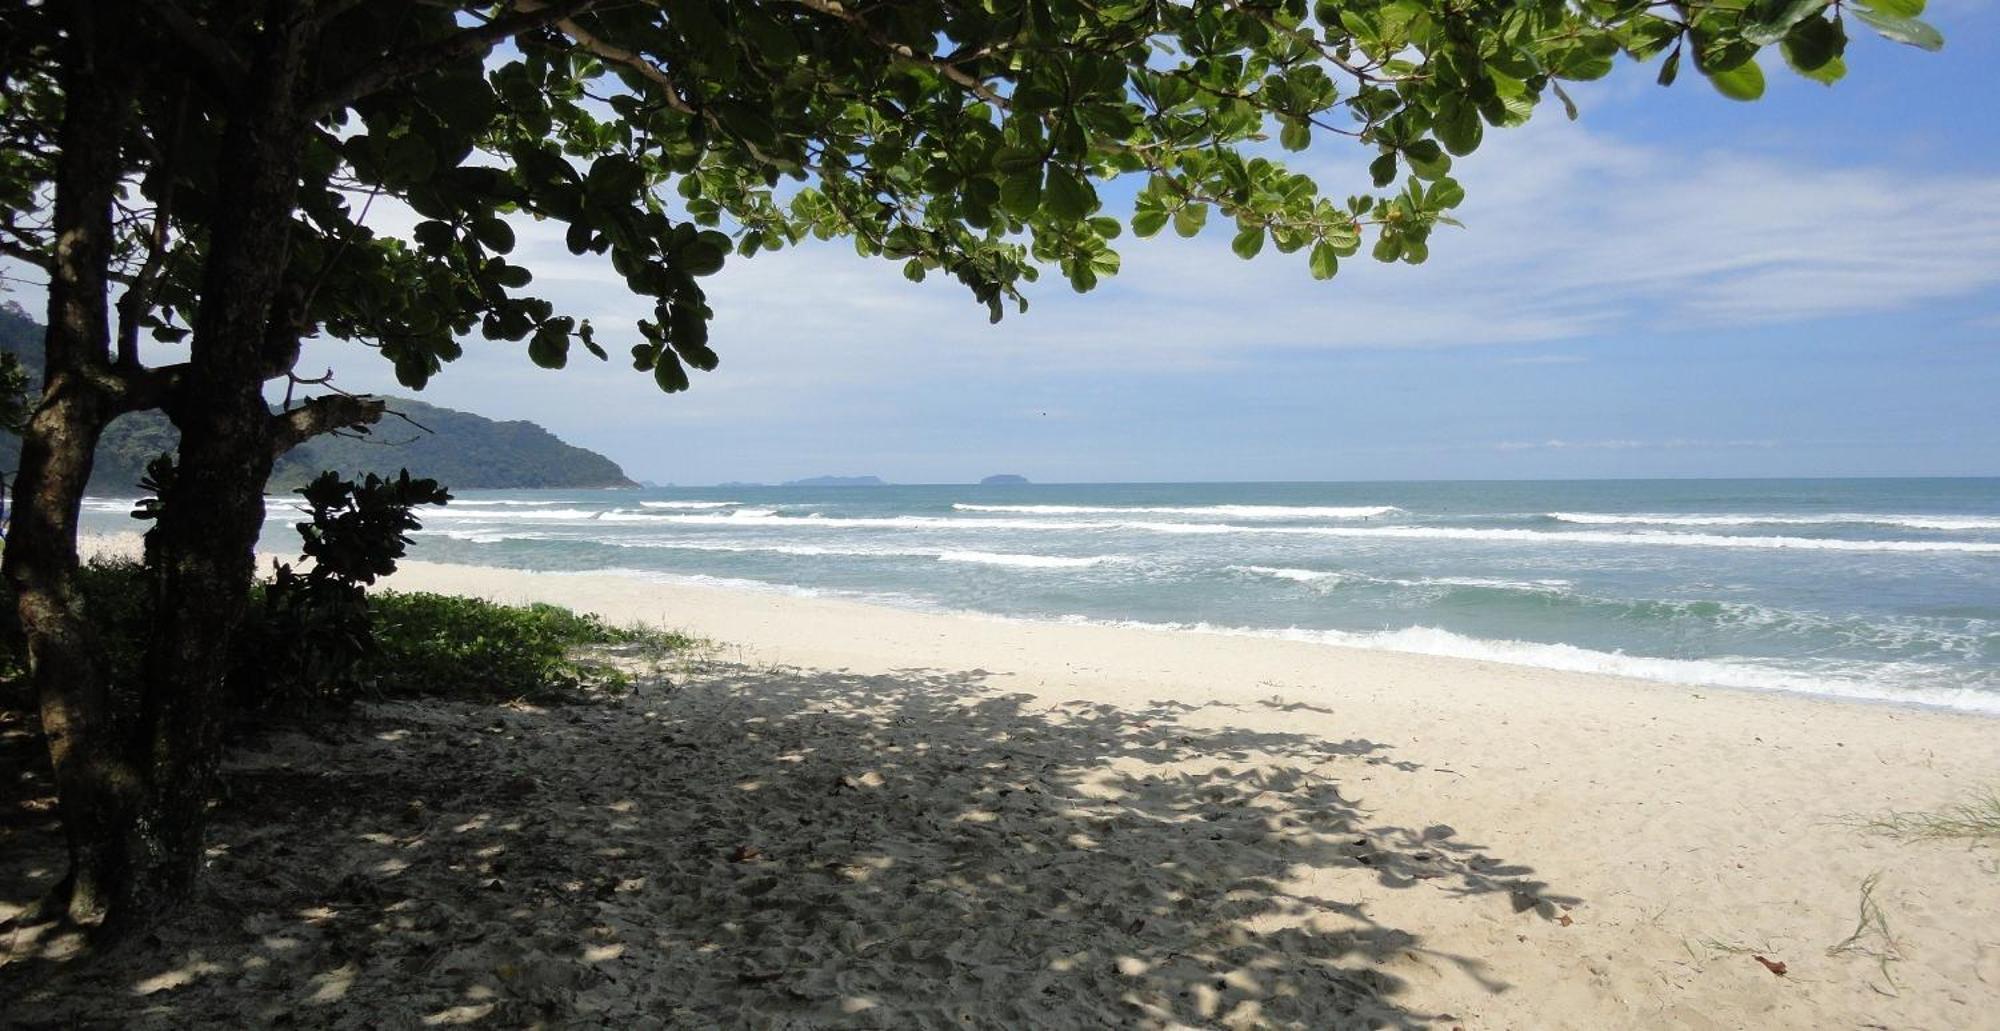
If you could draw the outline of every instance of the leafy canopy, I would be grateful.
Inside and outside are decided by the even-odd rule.
[[[299,328],[375,346],[409,387],[420,387],[474,335],[522,345],[539,366],[562,367],[575,347],[609,356],[595,328],[537,294],[531,270],[513,261],[516,215],[556,224],[573,253],[600,255],[655,310],[622,333],[633,363],[670,392],[688,387],[687,367],[715,368],[702,280],[730,257],[845,235],[861,254],[896,260],[913,281],[938,272],[958,278],[995,317],[1046,269],[1083,291],[1118,270],[1120,233],[1196,235],[1212,217],[1233,222],[1235,253],[1297,252],[1320,279],[1366,247],[1375,260],[1419,263],[1465,193],[1451,168],[1494,128],[1519,126],[1550,96],[1575,115],[1561,83],[1606,76],[1620,55],[1657,63],[1662,85],[1690,67],[1728,97],[1754,100],[1765,88],[1760,50],[1821,83],[1841,77],[1850,18],[1893,40],[1935,50],[1943,40],[1918,18],[1924,0],[1107,0],[533,0],[409,3],[323,1],[303,6],[317,38],[287,283]],[[117,217],[119,279],[134,286],[124,330],[172,343],[186,337],[196,303],[207,227],[228,198],[215,191],[230,91],[251,89],[267,25],[236,0],[165,0],[138,8],[160,46],[135,66],[143,81]],[[54,78],[61,3],[1,8],[0,251],[48,267],[47,195],[62,97]],[[1336,200],[1282,158],[1327,141],[1359,146],[1373,161],[1357,195]],[[401,200],[421,218],[407,235],[385,232],[367,219],[379,198]],[[1142,180],[1131,211],[1106,211],[1099,187],[1123,175]]]

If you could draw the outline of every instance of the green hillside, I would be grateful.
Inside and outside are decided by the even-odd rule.
[[[406,398],[390,398],[390,408],[408,418],[386,417],[367,438],[321,437],[299,447],[280,460],[270,483],[275,492],[305,483],[322,470],[333,469],[351,476],[367,472],[390,475],[405,467],[415,475],[433,478],[451,488],[580,488],[636,486],[612,459],[566,443],[539,425],[524,421],[499,421]],[[148,461],[177,445],[177,432],[159,411],[126,414],[109,425],[101,442],[91,483],[92,493],[117,496],[132,495]],[[32,390],[40,382],[42,327],[16,305],[0,304],[0,350],[15,355],[29,372]],[[0,432],[0,471],[10,475],[18,463],[19,439]]]

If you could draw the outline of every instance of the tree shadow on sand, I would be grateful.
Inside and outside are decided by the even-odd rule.
[[[377,705],[319,737],[280,734],[238,755],[216,815],[206,897],[194,911],[144,941],[83,964],[49,963],[53,943],[16,944],[14,970],[0,969],[0,1000],[22,1025],[292,1022],[324,1027],[481,1022],[632,1026],[646,1016],[670,1026],[1430,1026],[1453,1015],[1413,1010],[1391,960],[1415,954],[1456,968],[1492,993],[1507,987],[1476,958],[1439,953],[1350,900],[1318,896],[1331,871],[1397,889],[1507,898],[1515,910],[1548,918],[1570,900],[1443,826],[1389,826],[1344,796],[1334,773],[1361,760],[1407,771],[1378,742],[1190,724],[1185,703],[1055,705],[996,689],[983,671],[906,670],[879,676],[718,666],[673,693],[541,711],[442,703]],[[0,880],[0,899],[33,891]]]

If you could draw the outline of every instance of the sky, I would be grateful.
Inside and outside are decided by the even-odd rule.
[[[1573,123],[1547,103],[1525,128],[1495,132],[1453,171],[1468,191],[1460,229],[1439,228],[1423,267],[1350,259],[1332,282],[1312,281],[1301,254],[1234,258],[1223,219],[1197,239],[1122,237],[1123,271],[1085,296],[1051,273],[1030,289],[1031,309],[994,324],[955,282],[907,283],[894,263],[859,258],[840,241],[736,260],[707,282],[721,367],[668,396],[618,358],[649,305],[629,295],[601,259],[572,258],[548,229],[523,223],[513,260],[536,270],[538,292],[593,322],[614,360],[600,364],[579,351],[561,372],[533,367],[522,344],[477,340],[422,393],[425,400],[502,419],[527,419],[615,459],[636,479],[684,484],[870,474],[895,482],[962,482],[1010,472],[1041,482],[1789,476],[2000,475],[2000,93],[2000,0],[1935,0],[1926,17],[1946,33],[1947,47],[1934,55],[1867,37],[1850,44],[1848,78],[1828,89],[1765,61],[1771,88],[1759,103],[1729,102],[1692,73],[1667,90],[1628,61],[1606,80],[1571,89],[1583,110]],[[380,358],[357,346],[321,340],[307,349],[307,371],[330,367],[347,390],[403,393]],[[1327,139],[1296,160],[1336,198],[1365,188],[1365,152]]]

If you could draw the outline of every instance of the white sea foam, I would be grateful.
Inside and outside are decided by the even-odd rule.
[[[1403,511],[1395,506],[1289,506],[1267,505],[1153,506],[1002,505],[955,503],[951,508],[961,511],[1034,514],[1173,514],[1217,516],[1231,518],[1280,520],[1314,518],[1372,518],[1395,514]]]
[[[1351,579],[1350,575],[1341,572],[1252,565],[1228,566],[1231,571],[1245,572],[1302,583],[1331,582],[1335,583]]]
[[[1529,580],[1513,580],[1501,578],[1473,577],[1438,577],[1413,580],[1392,580],[1396,584],[1406,586],[1441,586],[1486,588],[1540,593],[1563,592],[1569,589],[1571,581],[1552,578]]]
[[[1026,568],[1079,568],[1095,566],[1115,560],[1114,556],[1097,556],[1077,557],[1023,554],[1010,554],[973,551],[945,551],[938,554],[937,558],[942,561]]]
[[[482,544],[495,544],[510,541],[534,541],[554,539],[548,534],[526,531],[494,531],[475,529],[422,529],[414,532],[421,536],[440,536],[450,539]]]
[[[1425,626],[1371,632],[1301,629],[1262,629],[1220,626],[1204,623],[1181,624],[1099,620],[1069,615],[1063,622],[1163,631],[1195,632],[1283,639],[1348,647],[1486,661],[1571,672],[1615,675],[1668,683],[1766,690],[1925,705],[2000,714],[2000,692],[1924,685],[1937,672],[1915,664],[1856,663],[1821,674],[1776,668],[1745,659],[1683,660],[1598,651],[1565,644],[1483,639]]]
[[[882,517],[784,516],[771,509],[745,509],[728,513],[670,514],[616,510],[605,512],[572,509],[510,513],[504,518],[564,520],[599,519],[604,522],[818,529],[853,528],[951,531],[966,530],[1023,531],[1131,530],[1172,535],[1262,535],[1335,537],[1362,540],[1456,540],[1480,542],[1812,550],[1859,552],[1947,552],[2000,554],[2000,541],[1929,541],[1873,540],[1647,531],[1544,530],[1437,526],[1279,526],[1131,520],[1060,521],[903,515]],[[460,518],[496,518],[482,513],[460,513]]]
[[[644,508],[658,509],[703,510],[731,508],[743,504],[736,501],[643,501],[639,503]]]
[[[554,500],[479,499],[454,498],[449,504],[453,507],[475,507],[492,506],[515,507],[545,507],[562,503]]]
[[[833,546],[704,541],[654,537],[645,538],[608,539],[601,542],[622,547],[736,553],[763,553],[815,557],[921,558],[950,562],[1029,568],[1083,568],[1126,560],[1120,556],[1065,556],[987,552],[983,551],[859,546]]]
[[[1411,526],[1357,527],[1252,527],[1217,524],[1129,523],[1120,525],[1152,532],[1175,534],[1233,534],[1302,535],[1365,539],[1452,540],[1538,544],[1567,543],[1606,545],[1815,550],[1861,552],[1949,552],[2000,554],[2000,541],[1931,541],[1863,540],[1756,535],[1732,535],[1654,531],[1619,532]]]
[[[1314,570],[1253,565],[1229,566],[1232,571],[1244,572],[1297,582],[1330,586],[1346,583],[1361,583],[1418,588],[1439,587],[1471,587],[1546,593],[1566,592],[1572,585],[1570,581],[1559,579],[1514,580],[1480,577],[1444,577],[1408,578],[1379,577],[1355,572]]]
[[[775,527],[820,529],[839,528],[916,529],[1071,530],[1082,528],[1109,528],[1121,525],[1116,523],[1082,523],[1000,519],[956,518],[931,516],[841,517],[813,514],[805,516],[783,516],[770,509],[745,509],[729,514],[667,514],[621,511],[604,513],[605,522],[709,526],[734,526],[755,525]]]
[[[1806,515],[1721,514],[1713,515],[1645,514],[1619,514],[1576,512],[1549,512],[1547,517],[1560,522],[1593,525],[1734,526],[1770,525],[1877,525],[1929,530],[1970,531],[2000,529],[2000,517],[1982,516],[1912,515],[1853,513]]]
[[[571,508],[555,509],[532,509],[502,512],[478,511],[455,511],[448,506],[443,508],[427,508],[420,511],[420,519],[444,519],[477,520],[485,522],[500,523],[523,521],[559,521],[572,522],[594,520],[606,514],[603,510]]]

